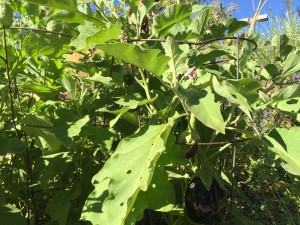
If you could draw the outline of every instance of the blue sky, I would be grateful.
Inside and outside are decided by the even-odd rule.
[[[235,12],[233,16],[238,18],[236,19],[240,19],[247,18],[253,16],[254,12],[252,1],[252,0],[221,0],[220,2],[225,3],[223,4],[227,5],[231,3],[237,4],[239,7],[239,11]],[[267,13],[270,16],[282,15],[283,14],[287,11],[287,9],[284,3],[284,0],[268,0],[266,4],[264,6],[261,12],[261,14]],[[294,7],[300,6],[300,0],[294,0]],[[258,5],[259,1],[260,0],[253,0],[255,6],[255,10]],[[270,9],[272,9],[272,14],[270,13]]]

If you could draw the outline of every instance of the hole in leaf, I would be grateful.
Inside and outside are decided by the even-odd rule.
[[[129,169],[126,173],[127,174],[129,174],[133,171],[130,170]]]
[[[140,177],[140,181],[142,178],[143,177]]]
[[[295,99],[291,99],[286,102],[288,104],[295,104],[299,101]]]
[[[121,206],[123,206],[124,205],[123,201],[120,205]]]

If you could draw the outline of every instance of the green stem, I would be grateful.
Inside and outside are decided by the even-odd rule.
[[[141,71],[143,70],[139,68],[139,71],[141,75],[143,81],[143,85],[142,87],[144,88],[147,99],[150,100],[151,98],[148,85],[148,80],[145,76],[144,71]],[[150,105],[151,109],[155,112],[155,115],[158,111],[154,104],[151,101]]]

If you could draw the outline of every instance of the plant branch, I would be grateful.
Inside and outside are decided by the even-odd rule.
[[[13,126],[16,134],[16,137],[19,137],[16,126],[14,110],[14,106],[12,90],[12,83],[10,73],[9,63],[8,58],[8,54],[6,38],[6,28],[7,27],[3,26],[3,42],[5,54],[5,69],[7,74],[8,84],[9,94],[10,100],[11,114]]]

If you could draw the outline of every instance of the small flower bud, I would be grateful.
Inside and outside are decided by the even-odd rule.
[[[188,77],[192,80],[195,80],[196,76],[197,76],[196,71],[195,69],[197,68],[193,67],[191,69],[190,67],[187,71],[187,73]]]
[[[59,98],[65,101],[66,99],[67,101],[68,97],[67,93],[61,92],[59,94]]]

